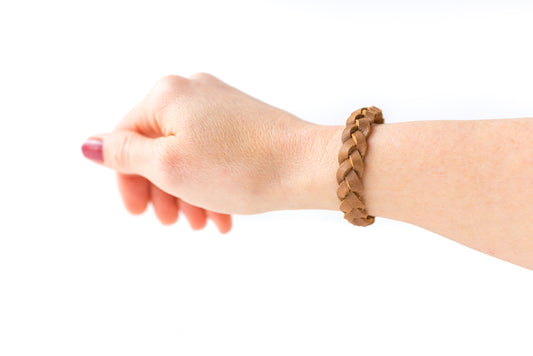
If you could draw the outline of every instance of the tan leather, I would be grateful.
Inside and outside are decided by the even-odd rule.
[[[344,217],[351,223],[358,226],[368,226],[374,222],[375,217],[367,214],[363,198],[364,189],[362,181],[364,169],[364,159],[368,149],[367,142],[367,138],[371,132],[372,124],[380,124],[384,122],[381,110],[373,106],[368,108],[362,108],[354,111],[346,121],[346,127],[342,134],[342,145],[339,151],[338,159],[339,165],[336,178],[339,185],[337,191],[337,195],[340,200],[340,210],[344,212]]]

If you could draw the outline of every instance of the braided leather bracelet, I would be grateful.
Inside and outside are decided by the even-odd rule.
[[[351,223],[358,226],[368,226],[374,222],[375,217],[367,214],[365,205],[363,201],[363,195],[364,189],[362,181],[364,166],[364,161],[367,151],[367,138],[371,130],[372,124],[380,124],[384,122],[381,110],[373,106],[368,108],[365,107],[354,111],[346,121],[346,127],[342,134],[342,145],[339,151],[338,160],[340,165],[336,176],[338,184],[337,195],[340,200],[340,210],[344,212],[344,217]]]

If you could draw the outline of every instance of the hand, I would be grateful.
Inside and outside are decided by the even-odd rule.
[[[146,97],[124,117],[112,133],[92,136],[103,144],[101,163],[119,172],[118,183],[125,205],[131,213],[143,213],[150,199],[160,222],[168,224],[176,221],[179,208],[185,213],[193,227],[200,228],[205,225],[206,215],[213,219],[221,231],[229,231],[231,224],[230,213],[251,214],[272,210],[317,207],[308,195],[319,196],[316,186],[324,149],[332,135],[338,135],[337,130],[324,132],[319,125],[314,125],[260,101],[230,86],[210,74],[200,73],[189,77],[169,76],[159,80]],[[336,162],[333,156],[329,184],[333,189]],[[334,189],[331,196],[336,200]],[[318,156],[309,154],[318,151]]]

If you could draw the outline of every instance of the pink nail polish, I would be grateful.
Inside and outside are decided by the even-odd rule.
[[[103,144],[102,140],[93,138],[89,138],[82,146],[82,152],[85,157],[91,160],[97,161],[99,162],[103,162]]]

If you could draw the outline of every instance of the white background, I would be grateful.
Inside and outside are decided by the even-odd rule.
[[[0,5],[0,156],[1,160],[0,285],[0,355],[467,355],[480,354],[531,355],[533,351],[533,272],[473,251],[435,234],[404,223],[379,218],[370,228],[356,228],[343,221],[341,212],[296,211],[234,217],[234,228],[229,235],[219,235],[211,222],[204,231],[192,233],[183,215],[175,226],[162,227],[150,209],[139,218],[126,214],[116,190],[113,172],[84,160],[79,147],[88,136],[110,130],[148,91],[158,78],[167,74],[187,75],[204,70],[252,95],[312,122],[340,125],[358,107],[372,105],[382,108],[388,122],[445,119],[455,120],[527,117],[533,115],[533,7],[516,1],[365,2],[333,1],[220,1],[103,1],[3,1]]]

